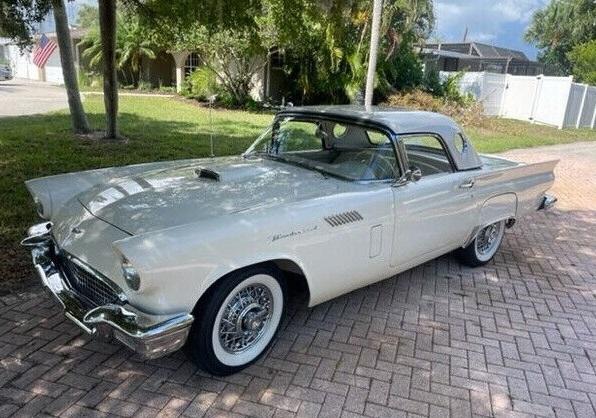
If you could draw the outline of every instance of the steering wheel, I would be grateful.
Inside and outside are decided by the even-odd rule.
[[[384,180],[396,177],[395,176],[395,168],[390,159],[386,158],[379,153],[376,153],[373,158],[370,164],[370,168],[376,180]]]

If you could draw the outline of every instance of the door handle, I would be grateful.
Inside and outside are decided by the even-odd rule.
[[[475,181],[474,179],[468,179],[458,186],[460,187],[458,188],[467,189],[474,187]]]

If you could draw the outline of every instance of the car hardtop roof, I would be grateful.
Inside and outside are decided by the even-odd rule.
[[[295,115],[295,114],[308,116],[335,117],[353,119],[357,121],[367,121],[382,125],[389,129],[396,134],[412,133],[417,132],[440,133],[446,130],[461,130],[457,123],[447,116],[438,113],[411,109],[406,108],[373,106],[369,108],[363,106],[351,105],[320,105],[314,106],[287,107],[277,113],[284,116],[284,114]]]
[[[462,140],[459,135],[463,133],[459,125],[452,119],[447,116],[437,113],[404,108],[382,107],[373,106],[368,108],[363,106],[345,105],[331,105],[329,106],[318,106],[288,107],[278,112],[277,116],[305,116],[358,121],[376,124],[388,129],[397,135],[410,134],[434,134],[441,137],[458,170],[465,170],[476,169],[482,166],[482,162],[473,147],[468,145],[467,141],[465,146],[458,146],[458,142]]]

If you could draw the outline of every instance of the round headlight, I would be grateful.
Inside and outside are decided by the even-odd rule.
[[[140,288],[140,277],[137,271],[127,259],[123,259],[121,266],[123,274],[125,281],[129,288],[136,291]]]

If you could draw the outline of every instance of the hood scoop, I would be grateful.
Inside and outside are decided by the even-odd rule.
[[[196,170],[195,171],[199,178],[209,179],[212,180],[220,182],[220,174],[212,170],[204,168],[200,168]]]

